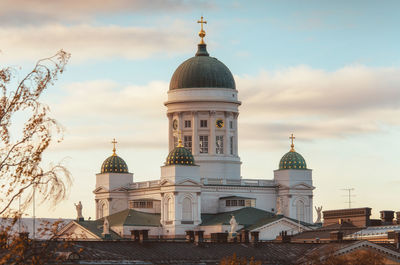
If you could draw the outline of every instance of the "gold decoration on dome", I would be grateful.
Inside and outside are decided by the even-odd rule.
[[[115,137],[111,143],[113,144],[113,156],[116,156],[116,148],[117,140],[116,142]]]
[[[178,136],[178,143],[177,147],[183,147],[182,140],[182,132],[180,130],[177,132]]]
[[[199,33],[199,37],[201,38],[200,44],[205,44],[204,39],[204,38],[206,35],[206,34],[203,28],[203,24],[207,24],[207,21],[203,20],[203,16],[201,16],[201,20],[199,20],[196,22],[201,24],[201,29]]]
[[[291,147],[290,152],[295,152],[294,146],[294,142],[295,136],[294,138],[293,132],[289,138],[290,140],[291,138]]]

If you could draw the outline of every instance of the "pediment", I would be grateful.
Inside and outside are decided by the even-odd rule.
[[[191,179],[186,179],[181,181],[175,184],[177,185],[181,185],[194,186],[192,185],[198,186],[201,184]]]
[[[310,228],[306,226],[288,218],[284,217],[281,218],[281,219],[262,225],[254,229],[253,231],[260,231],[266,229],[275,229],[276,231],[276,227],[280,227],[283,226],[288,227],[292,229],[298,229],[299,227],[300,226],[303,231],[306,230],[311,230]],[[282,228],[278,228],[278,230],[286,230],[288,229]]]
[[[109,192],[109,190],[102,186],[100,186],[96,188],[93,192],[94,193]]]
[[[292,189],[305,189],[310,190],[308,189],[312,189],[316,188],[312,186],[305,183],[300,183],[295,185],[294,185],[289,188]]]
[[[166,186],[173,185],[175,184],[170,181],[166,179],[163,179],[162,181],[161,179],[160,186]]]
[[[81,225],[75,221],[71,221],[71,222],[64,226],[57,234],[58,238],[71,239],[81,239],[86,240],[95,239],[97,240],[102,239],[101,238],[91,231],[85,227]]]

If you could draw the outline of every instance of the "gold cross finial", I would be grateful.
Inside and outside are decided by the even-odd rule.
[[[295,136],[294,138],[293,132],[289,138],[290,140],[291,138],[291,147],[290,151],[293,152],[295,152],[294,146],[294,142]]]
[[[201,20],[199,20],[196,22],[201,24],[201,29],[199,33],[199,35],[201,38],[200,44],[205,44],[203,38],[204,38],[206,34],[204,30],[203,29],[203,24],[207,24],[207,21],[203,20],[203,16],[201,16]]]
[[[178,136],[178,143],[177,147],[183,147],[182,140],[182,131],[180,130],[177,132]]]
[[[115,157],[116,153],[116,147],[117,141],[115,139],[115,137],[111,143],[113,144],[113,154]]]

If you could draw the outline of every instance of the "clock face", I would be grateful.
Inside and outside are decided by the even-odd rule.
[[[172,125],[174,130],[176,130],[178,127],[178,122],[175,118],[175,120],[173,120],[173,125]]]
[[[221,128],[225,127],[224,126],[224,121],[221,119],[217,119],[216,122],[216,127]]]

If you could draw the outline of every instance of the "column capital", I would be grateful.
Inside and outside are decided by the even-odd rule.
[[[190,112],[194,117],[194,115],[198,115],[198,111],[192,111]]]
[[[211,110],[210,109],[209,114],[212,116],[216,115],[216,111],[215,110]]]

